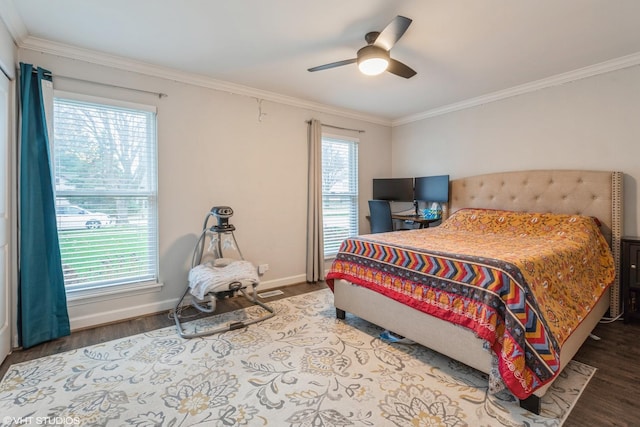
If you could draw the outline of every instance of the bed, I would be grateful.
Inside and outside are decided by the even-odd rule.
[[[622,213],[622,173],[605,171],[538,170],[496,173],[452,180],[449,206],[445,206],[442,225],[436,228],[359,236],[345,241],[327,276],[327,282],[334,292],[337,316],[343,319],[348,312],[428,347],[488,374],[491,382],[496,382],[496,375],[521,402],[521,406],[533,412],[540,412],[540,399],[562,369],[573,357],[603,315],[619,315],[619,266]],[[563,265],[565,277],[552,277],[549,282],[537,278],[527,262],[540,266],[547,264],[560,249],[546,253],[542,261],[528,261],[521,257],[523,248],[511,248],[519,241],[517,223],[536,224],[536,233],[539,251],[548,246],[540,243],[545,240],[544,230],[553,229],[553,234],[564,235],[567,224],[578,222],[587,246],[595,253],[596,259],[583,264],[592,270],[584,273],[567,264],[567,254],[559,255],[555,262]],[[582,274],[578,280],[594,274],[593,270],[598,262],[608,271],[600,272],[595,284],[591,284],[592,297],[578,297],[582,311],[571,326],[558,326],[557,306],[550,309],[536,299],[546,285],[553,289],[568,282],[567,277]],[[509,245],[492,241],[485,245],[486,254],[460,237],[470,227],[475,234],[478,221],[493,225],[487,228],[493,239],[499,239],[495,227],[513,232]],[[459,272],[489,268],[495,280],[484,294],[474,295],[478,283],[465,283],[466,277],[478,279],[483,274],[440,274],[451,267]],[[450,228],[458,234],[458,242],[433,246]],[[513,282],[515,291],[496,292],[506,282]],[[496,259],[504,245],[508,259]],[[415,243],[429,240],[426,250]],[[495,321],[492,316],[506,313],[504,319]],[[605,250],[594,250],[597,245],[605,245]],[[465,249],[467,253],[457,254],[458,249]],[[507,308],[498,307],[501,299]],[[470,306],[474,314],[465,313]],[[584,298],[593,300],[585,304]],[[582,239],[571,237],[570,241]]]

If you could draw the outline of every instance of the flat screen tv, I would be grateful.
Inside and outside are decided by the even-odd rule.
[[[438,176],[416,177],[415,180],[415,192],[414,196],[416,200],[428,202],[434,202],[445,203],[449,201],[449,175],[440,175]]]
[[[414,202],[413,191],[413,178],[377,178],[373,180],[373,199],[378,200],[384,200],[402,202]]]

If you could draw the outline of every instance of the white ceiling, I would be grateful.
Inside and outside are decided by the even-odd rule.
[[[447,106],[630,55],[640,58],[640,0],[271,0],[0,0],[0,14],[20,47],[40,39],[118,56],[136,61],[341,109],[350,110],[391,122],[443,108]],[[365,44],[364,35],[385,27],[398,14],[414,19],[412,25],[391,51],[392,57],[412,67],[418,75],[408,80],[388,73],[373,78],[360,74],[355,64],[313,73],[306,72],[309,67],[355,57],[356,51]]]

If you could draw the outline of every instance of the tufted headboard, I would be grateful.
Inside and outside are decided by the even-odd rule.
[[[620,240],[622,236],[622,186],[623,172],[567,170],[530,170],[487,174],[451,180],[450,201],[443,214],[446,218],[449,212],[454,212],[465,207],[513,210],[520,211],[563,213],[593,216],[600,221],[602,231],[611,247],[616,265],[616,279],[611,291],[611,303],[610,314],[616,317],[619,313],[619,282]]]

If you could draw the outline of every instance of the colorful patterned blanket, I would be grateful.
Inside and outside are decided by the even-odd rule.
[[[613,282],[615,274],[614,262],[610,249],[593,218],[581,216],[474,209],[463,209],[453,215],[439,227],[434,228],[361,236],[345,240],[327,276],[327,282],[332,289],[334,279],[343,279],[371,289],[424,312],[468,328],[488,342],[498,359],[498,368],[503,382],[516,397],[524,399],[559,374],[560,348]]]

